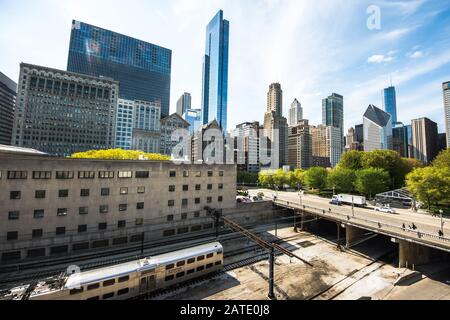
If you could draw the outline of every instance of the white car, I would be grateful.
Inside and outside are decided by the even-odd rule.
[[[389,207],[384,207],[378,206],[377,208],[376,206],[374,210],[380,212],[394,214],[397,212],[395,210]]]

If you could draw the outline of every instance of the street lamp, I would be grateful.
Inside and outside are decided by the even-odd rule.
[[[439,210],[441,223],[441,234],[444,234],[443,225],[444,227],[443,214],[443,210],[441,210],[443,209]]]

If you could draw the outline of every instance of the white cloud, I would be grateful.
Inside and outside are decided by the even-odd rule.
[[[367,61],[369,62],[367,63],[374,63],[378,64],[383,63],[388,63],[394,61],[395,57],[394,55],[395,55],[397,51],[392,50],[385,54],[376,54],[369,57]]]
[[[416,51],[412,51],[407,53],[406,56],[412,59],[416,59],[424,57],[424,55],[425,55],[423,51],[418,50]]]

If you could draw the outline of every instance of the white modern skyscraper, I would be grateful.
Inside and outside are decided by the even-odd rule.
[[[450,148],[450,81],[443,84],[444,101],[445,115],[446,132],[447,144],[447,148]]]
[[[289,109],[289,126],[294,126],[298,124],[298,121],[303,119],[303,109],[300,102],[296,99],[294,99]]]
[[[392,149],[392,122],[390,114],[387,113],[373,105],[369,105],[365,113],[363,118],[364,136],[364,151],[385,150]]]

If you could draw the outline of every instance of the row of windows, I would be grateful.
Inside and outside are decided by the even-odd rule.
[[[170,185],[169,188],[169,192],[175,192],[176,190],[176,186],[174,185]],[[196,184],[195,186],[195,190],[198,191],[202,190],[201,189],[201,184]],[[182,188],[183,191],[189,191],[189,185],[183,185]],[[207,190],[212,190],[213,188],[213,184],[207,184]],[[224,186],[221,182],[219,185],[218,183],[218,188],[219,190],[223,190]]]
[[[35,190],[35,199],[42,199],[46,198],[46,190]],[[21,199],[21,191],[10,191],[10,200],[17,200]],[[58,198],[64,198],[69,196],[69,189],[59,189],[58,192]],[[90,197],[90,189],[80,189],[80,197]],[[119,187],[119,195],[127,195],[129,192],[129,187]],[[100,193],[101,196],[110,196],[110,188],[101,188]],[[142,186],[137,188],[137,194],[145,194],[145,188],[146,187]]]
[[[179,267],[183,266],[187,264],[187,265],[195,263],[197,260],[197,262],[205,260],[205,256],[207,260],[213,257],[214,257],[214,253],[210,253],[206,255],[207,256],[203,255],[198,256],[195,258],[191,258],[187,260],[178,261],[175,265],[175,263],[166,265],[166,270],[170,270],[176,268],[174,267]],[[217,254],[218,255],[222,254],[222,251],[218,251]]]
[[[110,279],[106,280],[101,283],[96,283],[90,284],[86,286],[86,291],[91,291],[97,289],[98,289],[102,286],[103,287],[107,287],[112,286],[116,284],[116,279]],[[73,289],[70,290],[70,295],[74,295],[80,293],[82,293],[85,289],[83,286],[82,287]],[[117,279],[117,283],[119,283],[128,282],[130,278],[128,274],[127,276],[122,276]]]
[[[182,199],[181,204],[184,207],[188,206],[189,202],[189,199]],[[175,205],[175,200],[168,200],[168,206],[170,207],[174,207]],[[212,197],[207,197],[205,202],[209,204],[212,203]],[[201,202],[201,198],[195,198],[194,200],[195,204],[200,204]],[[217,201],[219,202],[223,202],[223,196],[218,196]]]
[[[183,277],[186,275],[190,275],[196,272],[200,272],[214,267],[214,265],[217,266],[221,265],[222,263],[221,261],[217,261],[214,263],[209,263],[205,265],[192,269],[188,270],[185,272],[180,272],[175,275],[169,275],[165,277],[165,282],[172,281],[175,279],[178,279]]]
[[[7,178],[11,180],[20,179],[28,179],[28,171],[7,171]],[[32,171],[32,179],[52,179],[52,171]],[[75,175],[75,171],[56,171],[55,175],[56,179],[74,179]],[[78,171],[78,179],[95,179],[96,171]],[[98,171],[97,175],[99,179],[114,179],[115,175],[115,171]],[[122,179],[133,178],[133,171],[118,171],[117,177]],[[150,172],[148,171],[134,171],[134,178],[150,178]],[[176,177],[177,173],[175,170],[169,170],[169,177]],[[182,174],[184,178],[185,177],[189,177],[189,171],[184,170]],[[195,173],[195,177],[201,177],[202,173],[200,170]],[[208,177],[213,177],[213,171],[208,171]],[[219,176],[222,177],[224,176],[224,172],[219,170]]]

